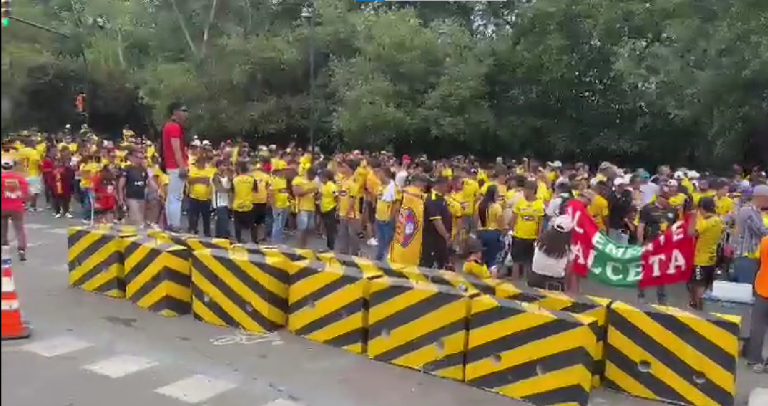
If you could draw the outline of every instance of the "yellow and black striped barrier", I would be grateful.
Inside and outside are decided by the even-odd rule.
[[[158,242],[156,239],[138,237],[127,240],[124,252],[125,258],[125,264],[126,297],[140,307],[169,317],[187,314],[191,313],[191,283],[190,262],[191,252],[183,246]]]
[[[256,255],[251,255],[241,250],[199,250],[192,253],[192,289],[193,299],[192,310],[194,318],[211,324],[235,327],[254,332],[271,332],[285,326],[287,318],[287,303],[289,276],[281,269],[270,263],[271,259]]]
[[[604,348],[607,331],[607,309],[611,302],[609,299],[591,296],[572,296],[561,292],[544,290],[522,286],[507,282],[496,285],[496,297],[534,304],[548,310],[561,311],[589,316],[597,319],[597,324],[591,324],[597,337],[597,345],[593,354],[594,360],[593,375],[593,387],[599,386],[605,369],[604,355]]]
[[[338,266],[356,269],[369,279],[391,273],[390,269],[394,269],[406,266],[394,265],[384,262],[375,261],[362,257],[339,254],[332,252],[324,252],[317,255],[318,259],[322,262],[330,266]]]
[[[203,237],[196,235],[155,230],[148,232],[148,236],[155,238],[159,241],[165,243],[183,246],[191,251],[206,249],[228,249],[232,244],[229,239]]]
[[[307,249],[299,249],[281,245],[276,246],[272,245],[236,244],[232,248],[238,250],[243,250],[251,255],[263,256],[271,266],[276,267],[284,272],[289,276],[301,271],[313,261],[317,259],[314,251]]]
[[[367,354],[372,359],[410,368],[441,377],[463,381],[465,340],[467,334],[466,323],[470,301],[464,293],[455,288],[427,283],[415,283],[408,280],[384,277],[368,281],[370,286],[368,324],[369,334]]]
[[[736,370],[739,348],[740,317],[736,316],[711,314],[662,306],[634,306],[621,302],[614,302],[608,309],[608,328],[606,350],[605,386],[637,397],[677,404],[696,406],[733,406],[736,388]]]
[[[475,387],[491,391],[540,406],[563,405],[587,406],[591,390],[593,353],[597,340],[591,325],[597,321],[590,317],[561,312],[544,310],[539,306],[483,295],[471,299],[471,313],[469,317],[468,343],[466,351],[465,382]]]
[[[115,298],[125,298],[125,291],[123,256],[124,238],[137,234],[113,229],[112,227],[97,226],[95,227],[69,227],[68,232],[68,278],[69,286]]]
[[[288,330],[299,336],[356,353],[366,353],[367,311],[365,303],[367,281],[359,270],[347,267],[328,265],[315,261],[291,277],[288,299],[289,303]]]

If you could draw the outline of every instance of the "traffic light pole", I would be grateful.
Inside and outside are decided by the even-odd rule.
[[[89,87],[90,89],[89,80],[89,63],[85,52],[85,48],[81,42],[79,45],[79,55],[83,62],[86,76],[84,93],[86,94],[85,105],[85,124],[88,125],[90,109],[90,105],[89,101],[90,97]],[[28,26],[60,36],[67,39],[73,38],[69,34],[38,23],[14,16],[9,16],[8,19],[15,21]]]

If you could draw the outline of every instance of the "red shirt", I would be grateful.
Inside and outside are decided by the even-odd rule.
[[[41,166],[43,175],[43,179],[46,185],[51,186],[53,181],[52,176],[54,165],[54,161],[51,157],[46,157],[43,161]]]
[[[114,181],[103,180],[101,176],[97,175],[94,179],[94,208],[98,210],[114,210],[117,205],[116,186]]]
[[[65,196],[71,193],[71,181],[73,178],[73,172],[69,166],[62,164],[56,164],[51,175],[51,185],[50,185],[52,194],[58,196]]]
[[[187,154],[184,142],[183,129],[179,123],[171,120],[164,125],[162,133],[162,148],[163,156],[162,158],[165,164],[166,170],[179,169],[180,167],[180,163],[176,162],[176,158],[173,152],[173,148],[171,140],[178,138],[181,150],[181,156],[183,161],[183,165],[186,166]]]
[[[17,212],[22,212],[24,208],[24,203],[29,196],[29,186],[26,177],[20,173],[15,171],[3,171],[0,180],[0,190],[2,211]]]

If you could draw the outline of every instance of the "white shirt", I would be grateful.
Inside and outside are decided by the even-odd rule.
[[[408,173],[406,170],[402,170],[397,173],[395,178],[395,182],[398,187],[403,188],[408,177]]]
[[[396,184],[394,180],[390,180],[389,184],[387,185],[382,194],[381,199],[384,202],[390,203],[396,201],[396,192],[397,188]]]
[[[641,201],[642,205],[645,205],[651,203],[653,199],[657,194],[659,190],[659,185],[649,182],[640,186],[641,197]]]
[[[566,254],[563,258],[553,258],[547,255],[537,247],[535,249],[532,265],[532,271],[538,274],[557,278],[561,278],[565,276],[570,254]]]
[[[211,179],[211,186],[214,191],[212,205],[213,208],[222,207],[229,207],[229,189],[231,186],[231,180],[227,177],[220,177],[221,184],[226,191],[224,192],[217,192],[216,189]]]

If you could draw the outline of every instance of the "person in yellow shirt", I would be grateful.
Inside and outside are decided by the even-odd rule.
[[[718,181],[715,186],[716,188],[714,195],[715,202],[716,206],[716,214],[722,218],[726,219],[734,213],[735,207],[734,201],[728,195],[729,190],[729,186],[727,182],[723,181]]]
[[[292,182],[292,188],[293,194],[296,200],[297,212],[296,227],[299,234],[299,247],[304,249],[307,245],[307,240],[312,229],[313,231],[315,211],[315,196],[319,186],[315,182],[315,171],[311,168],[302,175],[297,175]]]
[[[462,271],[467,274],[482,279],[496,278],[496,274],[497,268],[489,268],[486,264],[485,258],[483,256],[484,247],[481,242],[475,239],[470,239],[467,244],[467,250],[468,256],[463,265]]]
[[[194,235],[198,235],[198,226],[202,219],[203,233],[206,237],[211,237],[211,224],[212,192],[211,179],[216,169],[208,165],[207,159],[203,156],[199,156],[193,165],[189,168],[187,181],[187,185],[189,197],[188,206],[188,222],[189,232]]]
[[[254,227],[259,241],[263,240],[265,236],[265,230],[263,230],[266,224],[269,211],[268,203],[269,199],[270,177],[268,173],[264,169],[269,161],[268,157],[262,156],[259,159],[255,169],[252,174],[256,184],[252,199],[253,207]]]
[[[479,203],[476,211],[475,218],[477,229],[477,236],[482,246],[482,255],[483,261],[486,267],[490,268],[498,264],[497,257],[503,250],[502,230],[506,227],[504,227],[503,211],[501,205],[497,199],[497,187],[491,184],[486,190],[485,194]]]
[[[34,211],[38,210],[37,202],[39,197],[43,190],[43,185],[41,173],[41,167],[42,158],[38,151],[34,148],[34,141],[28,139],[23,147],[17,152],[20,159],[21,171],[26,174],[29,187],[29,197],[28,206],[30,210]]]
[[[257,243],[257,237],[254,231],[253,208],[252,195],[256,187],[256,181],[249,173],[248,163],[243,161],[239,161],[236,166],[236,175],[232,181],[233,187],[232,209],[235,239],[238,243],[242,243],[243,239],[242,235],[243,231],[250,233],[251,241]]]
[[[360,165],[360,161],[354,158],[350,158],[343,162],[339,166],[339,170],[342,176],[341,185],[338,192],[339,198],[339,206],[338,204],[339,215],[338,242],[337,251],[341,254],[354,255],[358,255],[360,251],[361,211],[360,203],[363,192],[362,184],[355,175]]]
[[[292,205],[289,187],[287,177],[287,164],[281,160],[276,160],[273,164],[273,173],[270,182],[270,194],[272,214],[272,219],[271,242],[274,244],[282,244],[284,241],[284,231]]]
[[[337,210],[338,188],[334,178],[333,172],[327,169],[321,172],[319,177],[321,185],[319,192],[319,209],[322,222],[326,237],[326,245],[329,250],[334,250],[337,232]]]
[[[607,186],[606,181],[597,181],[593,187],[595,195],[587,209],[588,213],[592,218],[601,232],[607,232],[607,228],[609,213],[609,205],[607,200],[603,196],[605,193]]]
[[[390,249],[390,245],[394,237],[395,223],[395,217],[399,210],[397,185],[394,180],[394,173],[389,167],[379,167],[375,171],[379,181],[379,190],[375,207],[376,236],[378,237],[375,260],[382,261]]]
[[[382,184],[376,172],[383,167],[379,159],[371,158],[366,161],[367,165],[365,173],[361,176],[365,177],[363,183],[363,195],[364,199],[363,214],[364,226],[368,236],[367,244],[371,246],[378,246],[376,222],[376,211],[375,207],[380,191]]]
[[[716,201],[710,197],[701,197],[699,201],[699,215],[696,222],[695,231],[696,241],[694,255],[694,268],[688,286],[691,307],[697,310],[703,310],[703,296],[706,290],[711,286],[714,281],[715,270],[717,261],[717,251],[724,229],[722,218],[716,214]]]
[[[512,260],[514,261],[513,270],[513,276],[517,270],[517,275],[521,278],[530,270],[535,250],[535,242],[540,234],[543,226],[543,220],[545,213],[545,207],[544,202],[536,198],[536,193],[538,186],[537,181],[527,181],[523,190],[524,198],[517,201],[512,211],[512,217],[510,223],[510,228],[513,233],[513,239],[511,251]]]

